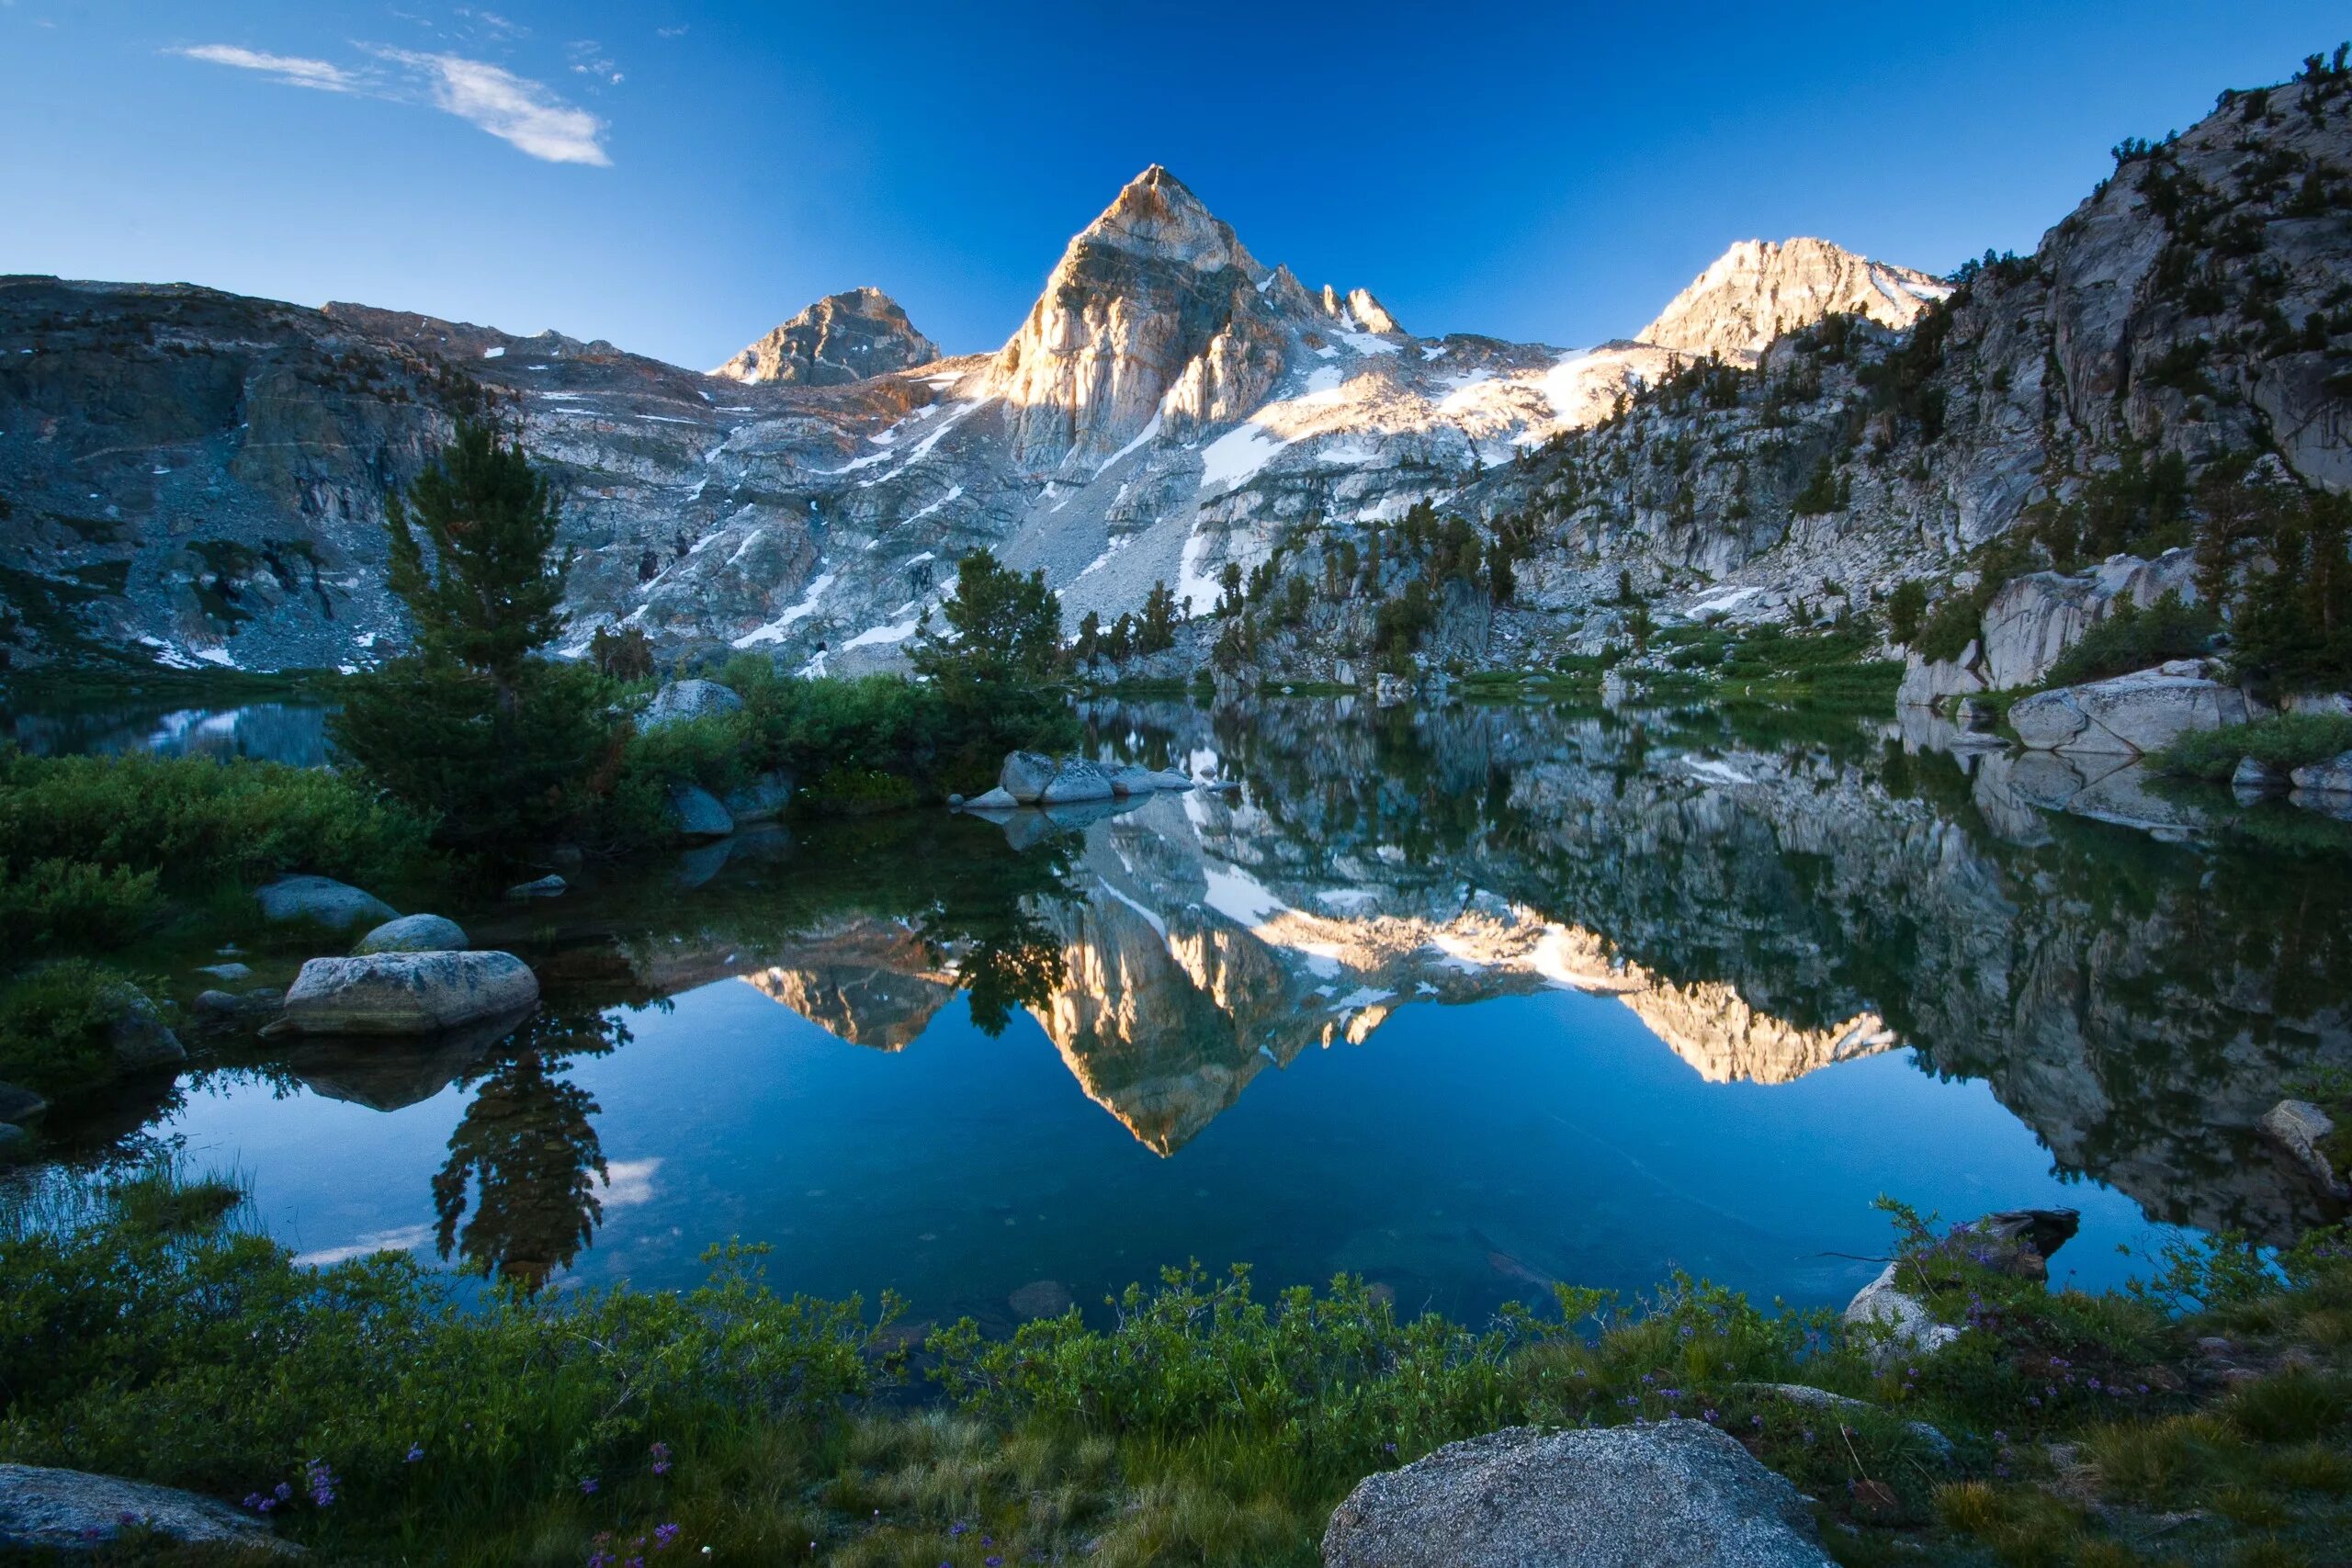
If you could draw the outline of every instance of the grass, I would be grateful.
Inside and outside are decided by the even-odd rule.
[[[1179,1269],[1127,1292],[1101,1327],[1074,1312],[988,1341],[967,1321],[935,1329],[918,1352],[892,1327],[900,1308],[778,1296],[762,1281],[757,1249],[715,1248],[711,1283],[693,1292],[478,1291],[394,1254],[311,1270],[246,1229],[235,1188],[150,1167],[0,1217],[0,1457],[130,1473],[271,1505],[279,1529],[328,1559],[566,1564],[668,1552],[718,1561],[902,1565],[1040,1561],[1313,1565],[1329,1510],[1364,1475],[1504,1424],[1611,1424],[1683,1416],[1717,1424],[1814,1498],[1840,1562],[2052,1563],[2319,1562],[2352,1522],[2346,1337],[2331,1328],[2352,1305],[2352,1246],[2339,1230],[2272,1258],[2230,1239],[2176,1250],[2140,1291],[2097,1297],[2047,1290],[1976,1261],[1972,1235],[1908,1227],[1903,1250],[1938,1314],[1967,1317],[1971,1331],[1944,1355],[1873,1371],[1864,1339],[1826,1314],[1758,1308],[1736,1293],[1679,1275],[1638,1302],[1561,1287],[1543,1312],[1513,1308],[1482,1329],[1397,1314],[1354,1280],[1261,1296],[1247,1276]],[[2195,1336],[2222,1333],[2256,1376],[2229,1384],[2199,1371]],[[1863,1401],[1837,1410],[1790,1401],[1770,1384],[1803,1382]],[[1915,1428],[1924,1419],[1951,1438],[1949,1459]]]
[[[2279,773],[2330,759],[2352,748],[2352,717],[2318,714],[2281,714],[2255,721],[2185,734],[2157,755],[2154,765],[2166,773],[2217,782],[2227,782],[2244,759],[2250,757]]]

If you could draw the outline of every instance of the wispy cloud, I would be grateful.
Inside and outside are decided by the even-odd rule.
[[[275,54],[228,44],[202,44],[167,51],[191,60],[257,73],[281,84],[403,103],[422,103],[459,118],[535,158],[553,163],[611,166],[603,143],[606,124],[586,110],[571,105],[543,84],[491,62],[453,53],[430,53],[379,47],[368,51],[397,71],[345,68],[326,61]]]
[[[452,54],[424,54],[384,49],[381,57],[425,74],[433,105],[546,162],[609,166],[611,162],[601,142],[605,124],[585,110],[569,105],[541,84],[517,75],[495,64]]]
[[[589,77],[601,84],[618,85],[625,78],[617,63],[605,53],[595,40],[582,39],[567,44],[566,52],[572,62],[570,68],[573,73]]]
[[[334,92],[352,92],[358,85],[349,73],[330,62],[315,59],[281,55],[223,44],[206,44],[170,51],[189,59],[264,73],[286,85]]]

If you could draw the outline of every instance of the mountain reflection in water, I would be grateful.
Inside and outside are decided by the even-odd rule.
[[[2352,1059],[2352,858],[2226,837],[2184,843],[2038,810],[2011,787],[2011,758],[1923,750],[1889,723],[1762,712],[1566,713],[1503,704],[1386,711],[1302,700],[1205,714],[1181,704],[1090,707],[1096,750],[1155,765],[1212,762],[1247,786],[991,819],[939,811],[745,835],[549,905],[496,908],[466,919],[479,943],[521,952],[542,975],[548,1010],[514,1038],[415,1058],[417,1083],[362,1089],[347,1066],[288,1059],[317,1097],[450,1129],[428,1196],[439,1252],[531,1283],[594,1261],[616,1207],[632,1213],[625,1248],[596,1271],[674,1283],[701,1246],[732,1233],[781,1242],[793,1288],[915,1287],[921,1312],[1121,1282],[1194,1247],[1215,1263],[1278,1252],[1279,1282],[1344,1268],[1393,1276],[1437,1304],[1466,1311],[1581,1267],[1646,1280],[1675,1261],[1715,1266],[1730,1283],[1827,1300],[1870,1266],[1821,1256],[1869,1247],[1868,1183],[1936,1179],[1959,1201],[2070,1201],[2104,1205],[2109,1242],[2148,1220],[2288,1237],[2326,1211],[2253,1124],[2297,1080]],[[218,1081],[166,1122],[198,1146],[234,1148],[322,1255],[369,1235],[422,1240],[400,1184],[417,1155],[345,1122],[305,1141],[265,1121],[301,1114]],[[1078,1122],[1019,1043],[1035,1021],[1080,1090],[1133,1140],[1125,1157]],[[1363,1047],[1363,1070],[1249,1092],[1324,1047]],[[878,1072],[804,1044],[800,1019],[865,1054],[900,1054]],[[1958,1080],[1980,1080],[2014,1122],[1996,1124]],[[1649,1063],[1614,1043],[1652,1039]]]

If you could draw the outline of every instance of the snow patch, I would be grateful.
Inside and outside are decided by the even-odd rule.
[[[1756,783],[1754,778],[1721,761],[1706,759],[1685,757],[1679,760],[1690,773],[1703,782],[1720,784],[1747,784]]]
[[[739,649],[745,649],[760,644],[782,641],[793,626],[815,613],[820,600],[836,580],[837,572],[828,571],[810,581],[800,599],[786,610],[775,619],[732,641],[732,646]]]
[[[1213,484],[1235,488],[1253,475],[1289,444],[1283,439],[1252,423],[1246,423],[1208,444],[1201,452],[1204,467],[1200,486],[1204,493]]]
[[[481,355],[485,359],[495,359],[503,357],[506,352],[506,348],[503,344],[486,349]]]
[[[1204,894],[1203,901],[1207,907],[1246,927],[1258,927],[1274,914],[1287,912],[1291,907],[1247,873],[1226,863],[1204,862]]]

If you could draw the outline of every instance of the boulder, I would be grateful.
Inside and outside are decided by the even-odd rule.
[[[2352,795],[2352,750],[2347,750],[2331,759],[2294,769],[2290,776],[2295,789],[2318,794]]]
[[[13,1083],[0,1082],[0,1121],[19,1123],[38,1118],[49,1109],[49,1102],[39,1093]]]
[[[2282,1100],[2260,1119],[2260,1129],[2278,1143],[2318,1180],[2323,1189],[2338,1199],[2352,1198],[2352,1189],[2335,1168],[2324,1145],[2335,1130],[2335,1120],[2317,1105],[2300,1100]]]
[[[528,1010],[539,998],[537,977],[520,959],[503,952],[386,953],[359,957],[313,959],[305,964],[285,998],[286,1023],[291,1032],[327,1035],[412,1035],[434,1033]]]
[[[185,1061],[187,1053],[153,1001],[134,987],[122,986],[115,993],[116,1012],[108,1027],[109,1048],[116,1066],[130,1072]]]
[[[1387,672],[1380,672],[1375,675],[1374,693],[1376,705],[1382,707],[1400,705],[1411,699],[1413,687],[1408,678]]]
[[[226,962],[210,965],[201,966],[195,972],[211,976],[225,982],[232,982],[248,977],[253,973],[249,966],[240,962]]]
[[[2023,744],[2031,749],[2130,755],[2158,751],[2184,734],[2248,721],[2249,712],[2242,692],[2210,678],[2202,660],[2173,660],[2158,667],[2107,680],[2041,693],[2018,701],[2010,710],[2009,722]]]
[[[770,772],[757,776],[749,783],[729,793],[722,802],[736,824],[771,821],[780,817],[789,801],[793,786],[790,779],[780,772]]]
[[[2230,781],[2233,792],[2242,795],[2265,795],[2283,789],[2289,781],[2277,770],[2250,755],[2241,759]]]
[[[17,1464],[0,1464],[0,1545],[23,1551],[88,1553],[133,1531],[183,1544],[222,1548],[232,1552],[300,1555],[301,1548],[275,1538],[265,1520],[217,1500],[178,1489],[106,1475]]]
[[[2079,1230],[2079,1213],[2072,1210],[2022,1210],[1990,1213],[1972,1224],[1958,1225],[1934,1244],[1939,1249],[1965,1254],[1971,1260],[2017,1277],[2040,1281],[2047,1279],[2047,1258]],[[1905,1274],[1905,1262],[1899,1260],[1890,1264],[1852,1299],[1842,1316],[1848,1325],[1883,1329],[1870,1358],[1882,1370],[1905,1358],[1931,1354],[1958,1339],[1963,1329],[1937,1320],[1923,1299],[1904,1287],[1917,1277]]]
[[[1877,1408],[1864,1401],[1808,1385],[1780,1383],[1740,1384],[1750,1392],[1774,1396],[1788,1402],[1838,1414],[1870,1411]],[[1933,1425],[1924,1421],[1905,1421],[1905,1428],[1942,1460],[1950,1461],[1956,1451],[1951,1439]]]
[[[1193,788],[1193,781],[1188,773],[1176,770],[1164,770],[1154,775],[1157,788],[1164,792],[1185,792]]]
[[[668,819],[678,837],[689,842],[705,842],[728,836],[735,830],[735,821],[729,810],[714,795],[691,783],[673,783],[667,791]]]
[[[505,890],[504,897],[507,900],[515,901],[560,897],[568,890],[569,885],[561,874],[551,874],[537,879],[511,886]]]
[[[266,919],[277,922],[305,920],[337,931],[369,928],[396,918],[398,912],[370,894],[330,878],[313,875],[286,875],[261,888],[256,895]]]
[[[452,951],[466,950],[470,944],[465,931],[451,919],[435,914],[420,913],[399,918],[370,930],[353,949],[355,956],[380,953]]]
[[[1516,1427],[1447,1446],[1402,1469],[1368,1476],[1335,1510],[1321,1543],[1326,1568],[1522,1568],[1555,1564],[1582,1568],[1823,1568],[1830,1562],[1815,1540],[1812,1517],[1796,1487],[1760,1463],[1733,1438],[1700,1421],[1672,1419],[1652,1425],[1552,1432]]]
[[[743,704],[740,695],[729,688],[708,680],[692,679],[669,682],[661,687],[637,723],[639,730],[648,732],[693,720],[723,716],[741,710]]]
[[[1082,759],[1069,759],[1063,761],[1038,795],[1038,803],[1045,805],[1059,805],[1113,798],[1114,793],[1109,775],[1097,764]]]
[[[1021,803],[1004,788],[998,786],[963,803],[963,809],[979,811],[1009,810],[1017,808]]]
[[[1001,767],[999,786],[1018,804],[1035,804],[1057,772],[1056,760],[1041,753],[1015,750],[1007,755]]]

